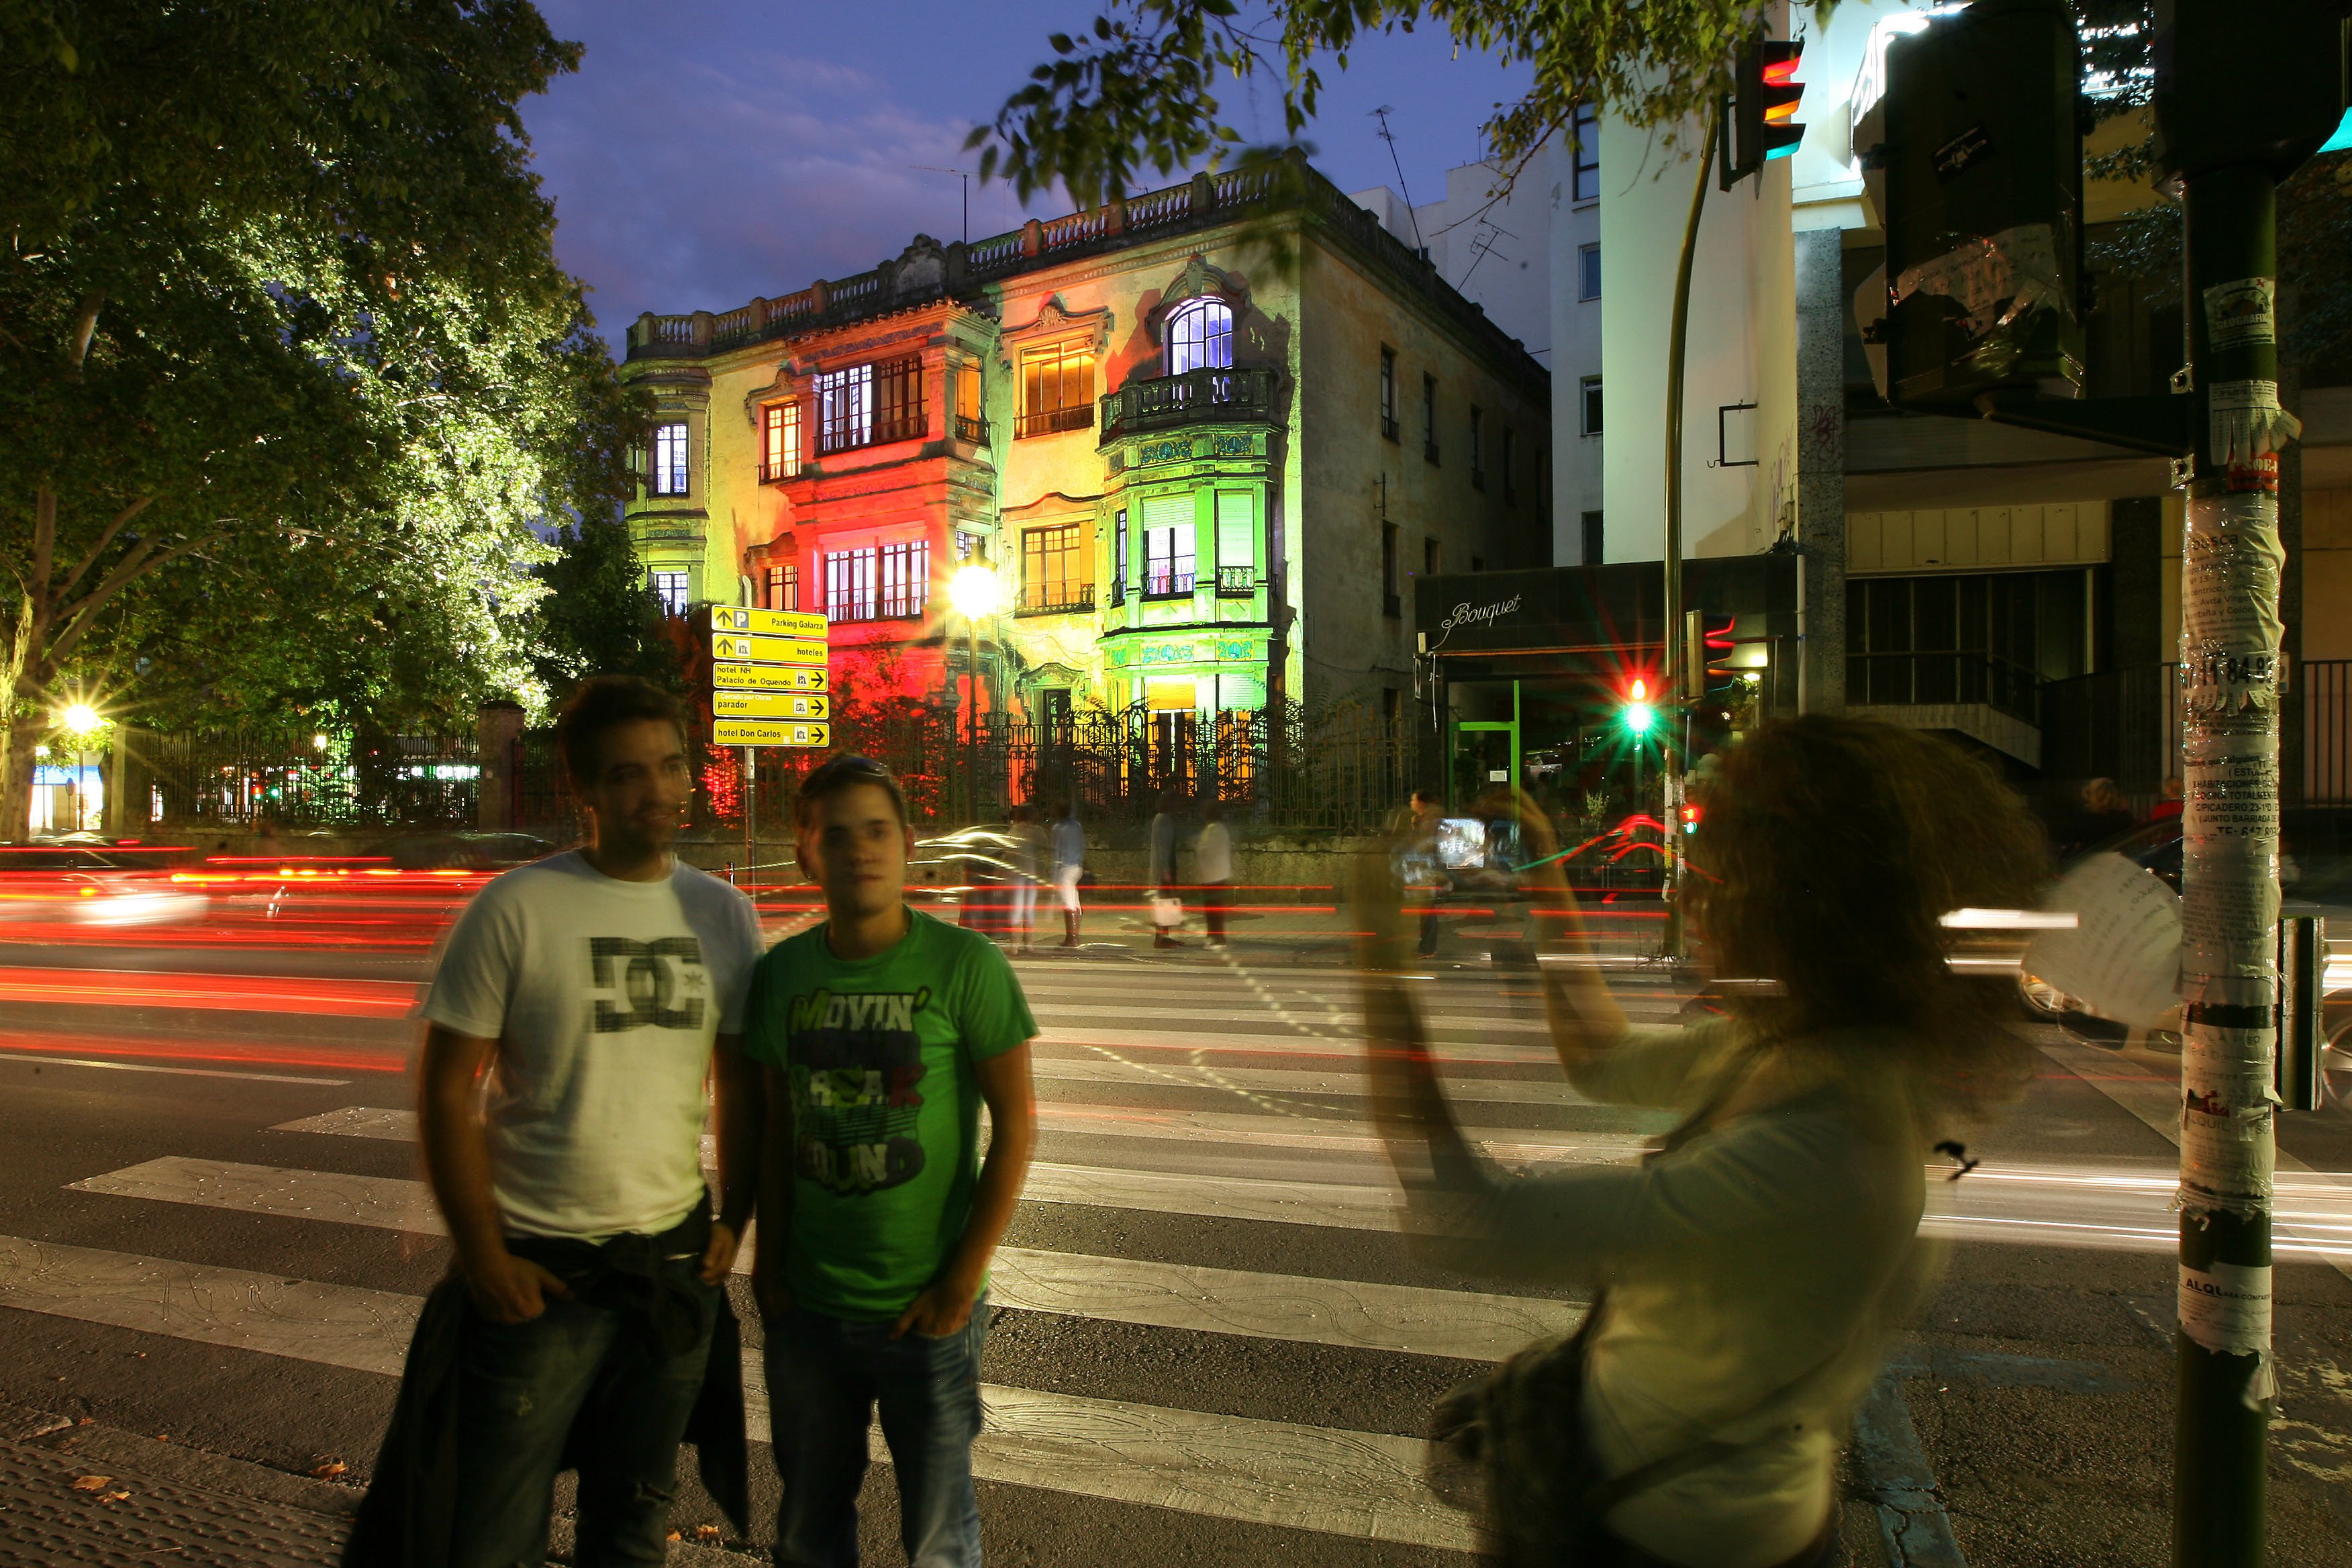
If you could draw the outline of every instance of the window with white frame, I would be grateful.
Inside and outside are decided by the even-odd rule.
[[[872,546],[827,551],[824,559],[825,580],[825,613],[832,621],[866,621],[877,618],[879,602],[877,550]]]
[[[1596,110],[1591,104],[1579,104],[1574,110],[1572,123],[1576,144],[1573,150],[1571,173],[1572,202],[1579,204],[1598,200],[1600,196],[1600,150]]]
[[[1145,554],[1143,591],[1146,596],[1179,596],[1193,592],[1195,578],[1194,504],[1192,494],[1147,498],[1143,504]]]
[[[1602,377],[1596,375],[1582,377],[1580,382],[1580,411],[1581,434],[1588,436],[1597,436],[1602,433]]]
[[[1166,337],[1169,374],[1180,374],[1194,369],[1231,368],[1233,362],[1233,317],[1230,306],[1220,299],[1202,297],[1183,302],[1167,318]]]
[[[657,425],[654,432],[653,461],[647,485],[650,494],[664,496],[684,496],[689,493],[690,477],[688,427],[683,420]]]
[[[870,444],[873,431],[873,364],[864,364],[818,375],[815,380],[820,452],[830,454]]]
[[[929,544],[926,539],[887,544],[879,547],[880,612],[881,618],[919,618],[926,610],[929,583]]]
[[[690,591],[688,572],[682,570],[652,570],[648,574],[649,584],[667,616],[684,616],[688,611]]]
[[[1601,296],[1601,247],[1597,242],[1580,246],[1578,255],[1579,300],[1596,300]]]

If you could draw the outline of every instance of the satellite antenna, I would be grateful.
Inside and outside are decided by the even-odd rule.
[[[1396,148],[1396,140],[1388,124],[1388,115],[1394,111],[1391,106],[1381,106],[1369,112],[1379,121],[1378,136],[1390,144],[1392,163],[1398,175],[1399,186],[1403,195],[1413,232],[1416,249],[1425,253],[1426,247],[1418,226],[1417,214],[1413,208]]]
[[[968,198],[971,171],[956,168],[923,165],[908,165],[911,169],[951,174],[959,176],[961,191],[961,242],[969,244],[969,219]]]

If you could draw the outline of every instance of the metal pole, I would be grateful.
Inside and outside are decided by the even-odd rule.
[[[2266,1560],[2266,1436],[2273,1401],[2271,1240],[2278,888],[2280,640],[2275,443],[2292,427],[2265,411],[2275,409],[2276,351],[2268,302],[2275,276],[2274,181],[2267,168],[2247,162],[2189,175],[2185,186],[2193,379],[2205,413],[2188,498],[2182,584],[2184,694],[2183,1026],[2177,1421],[2173,1495],[2174,1561],[2184,1568],[2255,1568]],[[2227,299],[2233,314],[2217,335],[2213,309]],[[2249,330],[2250,297],[2260,296],[2260,326]]]
[[[1682,864],[1679,826],[1684,761],[1681,717],[1686,710],[1682,675],[1682,549],[1685,376],[1690,292],[1704,201],[1712,174],[1717,139],[1722,132],[1718,112],[1709,110],[1706,134],[1696,162],[1696,177],[1678,267],[1670,331],[1665,442],[1664,653],[1662,678],[1664,697],[1662,754],[1663,811],[1666,841],[1664,904],[1661,955],[1672,960],[1683,957],[1684,942],[1678,900]]]
[[[968,616],[970,671],[969,685],[970,707],[967,755],[967,778],[968,824],[975,826],[980,821],[979,733],[981,687],[979,618],[977,613]]]

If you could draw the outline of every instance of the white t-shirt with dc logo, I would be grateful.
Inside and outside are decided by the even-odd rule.
[[[679,1223],[704,1196],[698,1145],[705,1120],[704,1087],[717,1034],[740,1032],[751,972],[764,950],[751,902],[723,881],[679,863],[667,879],[640,883],[607,878],[575,850],[503,873],[486,885],[452,929],[423,1012],[425,1019],[467,1036],[499,1040],[485,1110],[496,1202],[509,1234],[599,1240],[624,1233],[657,1234]]]

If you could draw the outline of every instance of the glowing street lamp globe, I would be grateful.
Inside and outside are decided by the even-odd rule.
[[[1003,588],[1000,574],[983,562],[975,560],[961,568],[950,581],[948,592],[950,604],[957,613],[970,619],[976,620],[997,613],[1002,607]]]
[[[68,733],[78,736],[88,736],[100,730],[105,725],[105,720],[93,706],[86,702],[76,702],[66,708],[60,715],[61,727]]]

